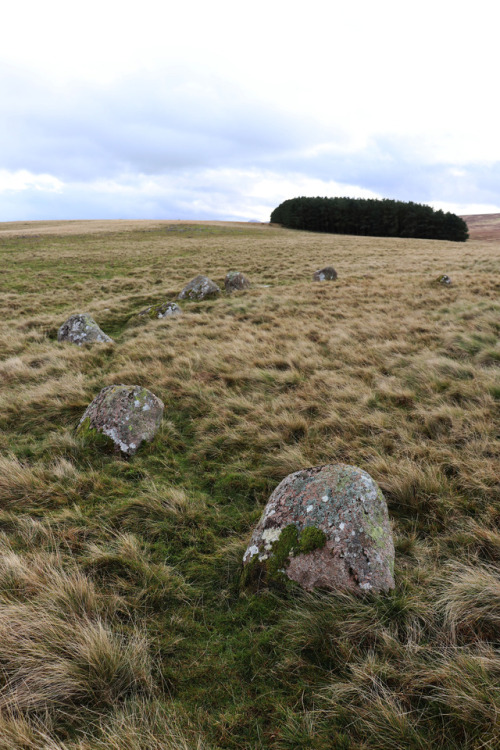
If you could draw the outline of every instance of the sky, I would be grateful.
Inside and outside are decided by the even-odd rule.
[[[174,219],[269,220],[270,212],[285,199],[301,196],[341,196],[386,198],[423,203],[459,214],[500,212],[500,108],[498,104],[498,44],[491,0],[460,4],[446,0],[423,0],[409,5],[398,0],[307,0],[255,0],[247,5],[225,0],[186,0],[174,4],[165,0],[86,0],[85,4],[56,0],[18,0],[2,10],[2,42],[0,46],[0,221],[67,219]]]

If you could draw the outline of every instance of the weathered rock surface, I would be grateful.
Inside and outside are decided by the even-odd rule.
[[[183,299],[200,300],[217,297],[221,291],[218,285],[206,276],[198,275],[184,287],[177,299]]]
[[[109,437],[122,452],[129,456],[134,455],[143,441],[151,441],[159,428],[163,414],[164,406],[163,402],[148,390],[139,386],[117,385],[111,385],[102,389],[96,398],[90,404],[83,415],[76,431],[83,435],[96,431]]]
[[[249,280],[245,277],[243,273],[235,271],[229,271],[226,276],[224,284],[226,293],[230,293],[241,290],[248,289],[251,287]]]
[[[381,490],[369,474],[359,468],[343,464],[336,464],[305,469],[287,476],[272,493],[243,558],[245,579],[266,580],[286,576],[308,590],[318,587],[334,590],[347,590],[359,593],[386,591],[393,588],[394,548],[386,503]]]
[[[446,285],[450,285],[452,284],[452,280],[451,279],[448,275],[444,274],[437,278],[438,283]]]
[[[175,302],[167,301],[162,303],[150,306],[138,314],[139,316],[160,319],[167,317],[172,317],[182,315],[182,310]]]
[[[72,315],[66,322],[62,324],[58,331],[57,339],[59,342],[66,341],[79,345],[86,343],[104,343],[109,342],[113,343],[113,340],[106,334],[102,330],[88,313]]]
[[[311,280],[315,281],[336,280],[337,278],[337,272],[333,267],[329,266],[322,269],[315,271]]]

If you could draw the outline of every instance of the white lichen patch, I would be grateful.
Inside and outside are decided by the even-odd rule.
[[[281,534],[282,529],[278,528],[272,528],[270,529],[265,529],[262,533],[261,537],[266,551],[270,551],[274,542],[278,540]]]
[[[263,517],[263,521],[264,520],[273,515],[277,512],[276,511],[274,508],[269,507],[267,508],[266,509]]]
[[[243,562],[247,562],[247,560],[254,556],[258,554],[259,550],[257,546],[256,545],[253,545],[249,546],[245,553],[243,558]]]
[[[102,430],[103,434],[111,438],[115,444],[117,444],[122,452],[127,453],[129,452],[131,446],[121,440],[115,428],[111,428],[103,427]]]

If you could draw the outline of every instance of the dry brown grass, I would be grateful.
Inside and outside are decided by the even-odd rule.
[[[499,244],[472,240],[466,243],[347,237],[289,231],[266,225],[181,222],[98,223],[1,227],[0,250],[6,262],[0,306],[0,525],[13,544],[0,558],[2,700],[5,729],[5,748],[127,747],[125,736],[134,737],[131,747],[326,748],[335,728],[345,733],[338,748],[440,747],[493,748],[500,739],[495,711],[500,708],[498,689],[500,517],[499,508]],[[344,598],[259,601],[234,594],[241,550],[270,490],[288,473],[308,465],[339,461],[363,466],[384,488],[394,525],[397,551],[396,594],[376,604]],[[91,398],[105,385],[122,382],[147,386],[166,403],[165,419],[157,439],[129,463],[84,445],[72,431]],[[194,275],[204,272],[221,285],[228,269],[242,270],[253,282],[252,290],[206,303],[185,303],[179,319],[140,322],[133,316],[149,304],[173,298]],[[71,313],[89,311],[117,343],[89,348],[56,343],[57,328]],[[65,709],[102,694],[114,705],[98,710],[94,723],[75,740],[60,717]],[[173,690],[184,710],[171,716],[175,745],[159,732],[158,685]],[[329,263],[338,270],[338,282],[311,283],[312,271]],[[89,669],[96,656],[107,668],[109,691]],[[193,730],[185,716],[195,707],[204,707],[202,725]],[[272,634],[255,653],[244,642],[248,617],[250,640]],[[139,637],[125,614],[132,607],[142,628]],[[449,289],[434,282],[444,272],[454,280]],[[140,719],[137,708],[145,699],[150,718]]]
[[[206,226],[225,227],[246,227],[248,222],[211,221],[159,220],[69,220],[63,221],[51,220],[53,221],[0,222],[0,236],[28,238],[33,236],[52,235],[60,236],[94,234],[105,234],[139,230],[153,230],[164,227]],[[256,224],[254,228],[265,227],[267,224]]]

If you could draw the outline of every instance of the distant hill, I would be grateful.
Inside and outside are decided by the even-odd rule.
[[[500,240],[500,213],[494,214],[464,215],[460,216],[467,224],[469,232],[469,238],[473,240]]]

